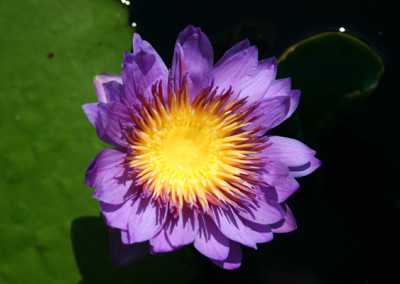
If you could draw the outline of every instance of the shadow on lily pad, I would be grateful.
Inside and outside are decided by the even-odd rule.
[[[151,255],[126,267],[112,267],[109,244],[109,229],[105,224],[103,218],[99,217],[82,217],[74,220],[71,225],[71,238],[76,261],[82,277],[81,284],[91,283],[186,283],[195,275],[190,263],[191,254],[190,249],[186,247],[171,253],[160,255]]]

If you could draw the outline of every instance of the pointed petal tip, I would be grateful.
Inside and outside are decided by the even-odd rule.
[[[316,158],[315,157],[316,152],[303,143],[295,139],[285,137],[277,136],[268,136],[271,144],[268,148],[262,151],[273,160],[276,160],[288,166],[290,173],[291,177],[299,177],[307,175],[311,173],[321,165],[321,161]]]
[[[201,29],[200,27],[196,27],[192,25],[188,25],[181,33],[183,34],[190,35],[194,34],[198,34],[202,33]]]
[[[235,242],[231,241],[230,249],[228,257],[225,260],[221,261],[210,259],[214,264],[222,268],[229,270],[233,270],[238,268],[241,266],[242,256],[242,250],[240,244]]]
[[[87,103],[85,104],[84,104],[81,106],[86,115],[96,109],[97,109],[97,103]]]
[[[269,89],[270,84],[275,80],[275,79],[278,67],[277,66],[276,58],[275,57],[271,57],[266,59],[258,61],[258,63],[256,71],[257,73],[260,72],[268,70],[270,71],[263,75],[265,79],[270,79],[265,83]]]
[[[230,240],[218,229],[216,225],[209,217],[199,216],[199,229],[198,233],[194,242],[194,247],[202,254],[211,259],[222,261],[228,257],[230,249]]]
[[[212,260],[213,263],[222,268],[228,270],[233,270],[237,269],[241,266],[241,262],[237,263],[222,262],[218,261],[214,261]]]
[[[180,248],[181,247],[174,247],[169,241],[166,235],[166,231],[165,229],[161,229],[154,237],[149,240],[150,248],[150,253],[154,255],[168,252],[176,250]]]
[[[142,197],[135,200],[132,206],[131,213],[128,219],[128,226],[129,236],[132,241],[137,242],[141,242],[150,240],[154,237],[161,231],[164,226],[166,220],[167,210],[164,208],[159,208],[156,203],[151,200],[151,197]]]
[[[250,46],[252,44],[250,42],[247,38],[245,39],[238,43],[240,43],[244,45]]]
[[[189,25],[184,30],[179,33],[176,43],[172,66],[171,67],[170,74],[177,80],[176,84],[179,84],[186,72],[188,74],[189,92],[190,96],[193,96],[197,94],[205,87],[209,85],[210,75],[209,74],[213,64],[213,52],[211,44],[207,36],[199,28]]]
[[[297,223],[293,214],[289,207],[286,203],[283,203],[282,206],[286,213],[285,219],[281,220],[281,221],[276,223],[276,224],[271,225],[271,229],[273,233],[286,233],[291,232],[297,230]]]
[[[135,32],[133,35],[133,40],[134,42],[137,41],[135,42],[142,40],[142,39],[139,33]]]
[[[130,52],[124,51],[123,54],[123,61],[121,65],[124,66],[126,64],[133,63],[134,59],[134,54]]]
[[[180,43],[185,51],[190,53],[192,49],[193,50],[200,48],[198,52],[203,53],[209,56],[213,57],[212,51],[212,47],[206,34],[202,32],[202,31],[199,27],[195,27],[190,25],[183,30],[179,33],[176,43]],[[187,58],[188,60],[191,58]],[[189,44],[189,46],[186,45]]]
[[[319,168],[322,164],[322,163],[318,158],[314,157],[312,157],[309,162],[303,165],[295,167],[289,167],[290,173],[291,176],[296,178],[301,177],[308,175],[312,173]]]
[[[93,80],[94,86],[96,93],[99,102],[107,103],[107,100],[103,84],[113,81],[117,81],[118,83],[122,83],[122,79],[120,75],[116,74],[104,73],[100,73],[95,76],[94,76]]]
[[[142,48],[140,47],[143,45],[143,41],[141,37],[138,33],[134,33],[133,36],[133,52],[135,53],[139,52]]]
[[[267,62],[271,64],[277,65],[277,61],[275,56],[273,56],[268,58],[262,61]]]
[[[292,82],[292,81],[291,77],[285,77],[287,78],[276,79],[282,82],[283,84],[288,85],[288,89],[290,89]]]

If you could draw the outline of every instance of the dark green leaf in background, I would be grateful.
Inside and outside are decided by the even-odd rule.
[[[344,112],[355,102],[368,96],[376,87],[383,72],[383,61],[376,52],[364,42],[349,34],[340,32],[327,32],[312,36],[290,47],[279,59],[278,77],[291,77],[293,88],[302,90],[302,94],[299,107],[291,120],[293,130],[297,129],[295,135],[304,141],[314,140],[316,136],[321,135],[322,129],[332,127],[335,121],[344,118]]]

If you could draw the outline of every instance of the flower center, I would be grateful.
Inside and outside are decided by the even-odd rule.
[[[194,127],[188,123],[188,125],[172,125],[161,140],[160,151],[160,157],[165,163],[167,167],[182,174],[197,171],[206,165],[213,154],[211,143],[214,141],[206,134],[204,129]]]
[[[217,90],[210,87],[204,90],[190,102],[187,84],[180,88],[174,93],[171,84],[168,89],[168,98],[166,102],[160,88],[153,87],[153,97],[151,101],[144,99],[142,108],[131,114],[136,127],[127,128],[126,135],[130,151],[126,158],[127,164],[134,172],[136,183],[143,186],[143,193],[170,203],[171,208],[181,208],[186,205],[192,208],[201,208],[206,212],[210,212],[209,203],[217,205],[233,204],[253,196],[253,184],[257,182],[257,177],[261,162],[257,153],[266,146],[262,146],[266,139],[258,136],[255,129],[245,131],[245,127],[255,118],[246,118],[255,108],[244,106],[245,100],[234,99],[230,90],[216,96]]]

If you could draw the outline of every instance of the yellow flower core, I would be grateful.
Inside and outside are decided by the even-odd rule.
[[[142,107],[131,115],[136,126],[127,131],[127,141],[131,150],[127,156],[127,165],[134,170],[134,178],[137,184],[142,185],[143,190],[155,198],[159,198],[163,201],[168,201],[171,207],[182,209],[183,205],[192,208],[201,208],[205,211],[210,211],[209,203],[223,207],[227,204],[235,204],[239,201],[253,196],[254,192],[252,185],[257,181],[257,174],[261,161],[257,153],[265,147],[265,139],[256,134],[258,129],[244,130],[256,117],[247,118],[255,107],[244,107],[245,100],[232,97],[232,91],[228,91],[217,95],[217,90],[210,88],[205,89],[190,102],[187,84],[175,91],[168,87],[168,97],[164,99],[160,85],[152,90],[153,96],[152,100],[143,99]]]

